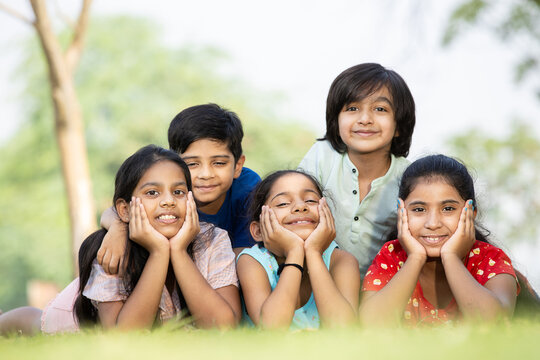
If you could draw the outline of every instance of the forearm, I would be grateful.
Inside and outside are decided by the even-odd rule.
[[[137,284],[121,309],[116,320],[116,326],[120,328],[130,329],[139,328],[148,328],[153,325],[161,298],[168,270],[169,256],[167,251],[156,251],[151,253],[146,263],[140,278]]]
[[[362,298],[359,310],[359,317],[363,323],[372,325],[381,324],[389,325],[398,323],[401,321],[405,307],[416,286],[420,272],[425,263],[425,258],[409,257],[401,268],[385,286],[368,298]]]
[[[313,250],[311,251],[306,251],[306,264],[309,271],[309,277],[317,308],[322,325],[341,325],[353,322],[356,318],[356,312],[357,304],[350,304],[339,290],[324,262],[321,253]]]
[[[513,305],[505,304],[491,291],[477,282],[475,278],[471,275],[461,260],[455,254],[448,254],[441,257],[445,271],[446,277],[459,308],[464,317],[487,320],[491,320],[503,315],[511,315],[513,309]]]
[[[262,327],[269,328],[288,328],[293,318],[297,303],[303,273],[295,267],[288,266],[283,268],[280,277],[276,286],[262,305],[260,310],[259,323]],[[291,251],[286,258],[285,263],[293,263],[304,266],[304,255],[303,250],[299,251]]]
[[[171,260],[176,278],[191,314],[199,327],[228,327],[235,326],[240,319],[241,315],[239,310],[235,311],[231,305],[214,289],[209,285],[207,281],[200,272],[193,261],[185,250],[175,250],[171,256]]]

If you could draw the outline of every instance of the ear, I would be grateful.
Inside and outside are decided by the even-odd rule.
[[[250,224],[250,232],[253,238],[256,242],[260,242],[263,240],[262,237],[260,226],[260,223],[257,221],[252,221]]]
[[[241,173],[243,166],[245,162],[245,155],[242,154],[238,160],[235,165],[234,176],[235,179],[239,177]]]
[[[123,222],[128,223],[129,221],[129,204],[123,199],[119,199],[116,201],[115,208],[116,206],[116,211],[119,217]]]

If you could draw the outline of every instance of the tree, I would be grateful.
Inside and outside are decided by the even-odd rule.
[[[83,46],[88,24],[91,0],[83,0],[80,12],[72,33],[72,39],[64,52],[62,48],[60,42],[53,29],[44,0],[29,0],[35,17],[33,21],[4,5],[0,8],[24,21],[35,28],[46,60],[50,89],[51,100],[54,106],[54,115],[55,133],[60,156],[68,203],[71,228],[71,250],[73,258],[73,271],[77,274],[77,266],[78,250],[85,237],[96,229],[95,214],[87,156],[82,114],[74,82],[74,73],[81,57]]]
[[[502,41],[508,42],[512,41],[514,47],[518,47],[522,56],[516,67],[515,77],[517,82],[522,81],[530,75],[535,73],[540,76],[540,0],[516,0],[512,1],[482,0],[467,0],[456,7],[449,19],[443,39],[443,44],[448,45],[452,42],[467,28],[476,25],[491,29]],[[540,101],[540,83],[536,83],[536,93]]]
[[[189,44],[176,48],[166,47],[161,43],[162,35],[155,24],[145,19],[126,17],[94,17],[88,29],[85,52],[75,76],[75,83],[85,121],[85,134],[96,206],[100,212],[110,206],[113,192],[114,175],[123,160],[139,148],[150,143],[167,147],[167,131],[169,123],[177,113],[188,106],[213,102],[237,112],[243,123],[245,135],[243,147],[247,159],[245,164],[262,175],[272,170],[295,167],[315,139],[315,135],[299,125],[293,119],[280,117],[275,112],[276,104],[283,98],[278,94],[255,91],[233,75],[225,76],[228,57],[220,50],[212,47]],[[49,90],[46,86],[47,73],[33,38],[25,46],[25,56],[15,74],[16,80],[25,84],[20,99],[24,114],[23,123],[10,140],[0,146],[0,197],[5,205],[0,208],[0,273],[5,275],[0,283],[0,307],[5,309],[24,304],[25,280],[37,277],[65,285],[73,278],[69,270],[69,255],[65,195],[62,190],[61,168],[58,163],[58,149],[53,146],[54,131],[50,126],[54,112],[49,99]],[[62,33],[59,38],[69,40],[69,34]]]
[[[505,244],[527,241],[535,242],[540,236],[537,217],[540,212],[540,172],[537,167],[540,162],[540,141],[534,137],[534,133],[529,126],[516,121],[512,126],[511,130],[504,138],[491,138],[481,131],[476,129],[470,130],[451,139],[448,143],[451,153],[464,161],[472,171],[477,173],[480,181],[476,191],[480,190],[480,210],[488,228]]]

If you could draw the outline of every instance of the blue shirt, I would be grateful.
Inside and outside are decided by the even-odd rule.
[[[249,229],[249,218],[247,212],[250,194],[253,188],[260,182],[260,178],[258,174],[248,168],[244,167],[239,177],[233,180],[231,187],[227,192],[224,202],[217,213],[213,215],[203,213],[198,211],[200,221],[209,222],[227,231],[230,238],[233,248],[254,246],[255,242],[251,236]]]

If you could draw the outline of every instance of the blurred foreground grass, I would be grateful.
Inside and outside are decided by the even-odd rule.
[[[373,329],[351,328],[347,329],[291,332],[260,331],[252,329],[240,329],[222,332],[215,330],[181,330],[160,329],[149,331],[125,333],[109,332],[91,332],[51,336],[40,335],[32,338],[18,337],[0,338],[0,359],[55,359],[98,360],[109,359],[247,359],[254,360],[273,359],[324,359],[328,360],[357,359],[511,359],[540,359],[540,321],[517,320],[505,325],[465,325],[446,327],[415,329]]]

